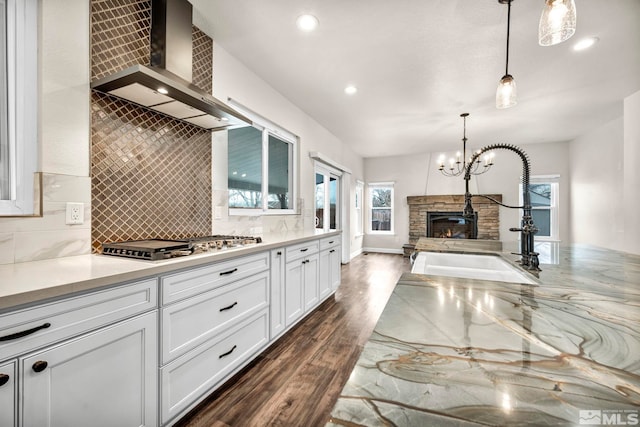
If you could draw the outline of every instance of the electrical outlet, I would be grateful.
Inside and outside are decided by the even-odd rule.
[[[84,224],[84,203],[74,203],[68,202],[66,205],[66,224],[70,225],[79,224]]]

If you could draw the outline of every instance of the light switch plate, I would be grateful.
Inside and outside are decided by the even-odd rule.
[[[69,225],[84,224],[84,203],[78,203],[68,202],[66,205],[66,224]]]

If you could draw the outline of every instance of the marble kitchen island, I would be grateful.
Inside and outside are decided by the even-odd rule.
[[[543,265],[536,284],[530,285],[436,276],[405,274],[400,279],[335,406],[328,425],[458,426],[471,425],[577,425],[581,424],[637,425],[640,419],[640,256],[591,247],[574,246],[560,249],[558,265]]]

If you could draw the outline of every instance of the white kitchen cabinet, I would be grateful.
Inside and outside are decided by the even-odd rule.
[[[270,271],[270,339],[272,340],[279,336],[285,329],[286,322],[285,307],[285,269],[284,248],[279,248],[270,251],[271,268]]]
[[[17,422],[16,405],[16,361],[0,364],[0,426],[7,427],[15,427]]]
[[[248,361],[268,344],[270,333],[270,262],[271,252],[265,251],[224,261],[161,276],[162,292],[161,318],[160,413],[160,425],[171,425],[213,390],[221,385],[226,376]]]
[[[233,325],[238,321],[260,310],[268,308],[269,302],[269,271],[262,271],[250,277],[219,287],[185,300],[163,307],[161,311],[162,335],[161,347],[162,351],[162,363],[165,364],[203,343]]]
[[[305,258],[303,268],[304,266],[304,306],[305,312],[312,310],[320,302],[319,295],[319,255],[316,253]]]
[[[340,240],[336,237],[322,239],[320,242],[320,254],[319,277],[320,300],[324,300],[328,296],[337,289],[340,283],[340,275],[341,259]]]
[[[302,246],[298,245],[287,249],[287,261],[285,271],[285,304],[286,326],[287,328],[294,324],[306,312],[314,308],[319,303],[319,265],[318,242],[314,241]]]
[[[161,371],[161,420],[163,425],[171,425],[176,421],[178,416],[183,414],[224,380],[238,370],[265,347],[269,340],[269,331],[268,310],[264,309],[242,321],[220,334],[163,367]]]
[[[19,359],[20,375],[19,385],[21,400],[19,404],[21,425],[25,427],[49,426],[53,427],[118,426],[157,426],[157,311],[153,311],[32,353]]]

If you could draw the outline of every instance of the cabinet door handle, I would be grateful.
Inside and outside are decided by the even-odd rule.
[[[329,253],[333,253],[336,251],[334,250],[330,250]]]
[[[306,248],[302,249],[299,251],[304,252],[308,251],[308,248]]]
[[[232,308],[239,303],[235,302],[234,303],[226,307],[224,307],[218,310],[221,312],[232,309]]]
[[[282,254],[282,252],[281,251],[277,251],[277,256],[281,256]]]
[[[333,244],[335,242],[333,241],[329,241],[329,244]]]
[[[0,337],[0,342],[3,341],[8,341],[24,337],[34,333],[42,329],[50,328],[51,324],[49,323],[45,323],[42,325],[38,326],[31,329]]]
[[[38,372],[38,373],[43,371],[47,368],[48,364],[46,361],[36,361],[32,366],[33,371]]]
[[[221,275],[219,276],[228,275],[229,275],[237,271],[238,269],[239,268],[234,268],[234,269],[227,271],[218,273]]]
[[[4,385],[9,381],[10,377],[9,375],[5,374],[0,374],[0,387]]]
[[[220,359],[229,355],[238,347],[235,344],[229,351],[220,355],[219,358]]]

